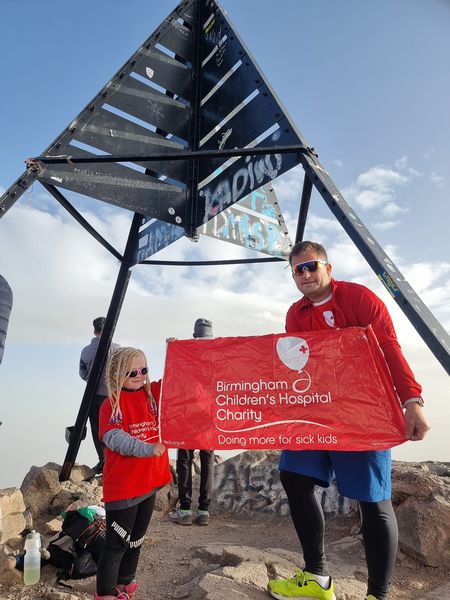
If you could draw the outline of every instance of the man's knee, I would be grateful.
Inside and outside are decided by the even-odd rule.
[[[315,479],[309,476],[281,470],[280,473],[280,480],[286,493],[288,498],[293,495],[304,494],[309,494],[314,491]]]

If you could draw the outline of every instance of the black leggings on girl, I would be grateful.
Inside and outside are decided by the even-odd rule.
[[[368,571],[368,594],[372,594],[379,600],[386,600],[390,585],[390,578],[394,565],[397,551],[398,539],[397,523],[390,499],[378,502],[360,502],[362,517],[362,531]],[[319,575],[329,575],[328,567],[324,550],[324,536],[325,522],[322,508],[314,493],[315,479],[310,477],[286,471],[280,471],[280,478],[287,495],[291,516],[302,547],[306,571]]]
[[[106,534],[105,547],[97,567],[97,596],[116,596],[116,584],[127,585],[134,580],[140,553],[141,546],[151,518],[155,504],[156,494],[152,495],[133,507],[116,510],[106,510]]]

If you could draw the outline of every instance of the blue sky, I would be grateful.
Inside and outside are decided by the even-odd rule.
[[[347,200],[448,331],[450,324],[450,262],[448,249],[450,134],[450,78],[447,59],[450,54],[450,6],[445,0],[381,0],[369,4],[354,0],[279,0],[224,0],[222,5],[283,103]],[[0,221],[0,271],[12,285],[15,301],[0,379],[1,417],[0,452],[14,451],[16,466],[1,466],[0,487],[19,484],[30,465],[63,460],[65,452],[64,427],[74,422],[84,386],[77,373],[80,348],[90,340],[92,318],[106,313],[118,269],[117,262],[48,197],[44,189],[37,183]],[[0,189],[4,190],[23,172],[25,159],[40,154],[176,6],[171,0],[96,0],[60,1],[2,0],[0,7],[0,69],[2,88],[0,99]],[[117,329],[116,341],[144,347],[156,378],[162,374],[165,337],[190,338],[194,319],[201,315],[213,319],[216,336],[260,334],[283,331],[285,311],[298,295],[283,265],[214,268],[136,267]],[[323,242],[329,249],[335,277],[363,282],[382,296],[392,313],[404,351],[423,387],[433,431],[422,444],[405,444],[394,453],[397,458],[412,460],[448,460],[447,424],[450,417],[447,375],[372,274],[319,196],[314,193],[305,237]],[[98,202],[78,202],[79,209],[119,248],[123,247],[130,215]],[[197,245],[182,239],[160,254],[167,259],[242,257],[242,251],[231,245],[202,238]],[[302,174],[294,169],[274,183],[290,232],[294,237]],[[96,462],[89,437],[80,450],[79,461]]]

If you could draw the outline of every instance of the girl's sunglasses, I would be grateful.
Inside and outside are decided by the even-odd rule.
[[[313,272],[327,264],[327,261],[319,260],[311,260],[313,261],[308,261],[296,264],[292,266],[292,271],[294,275],[300,275],[306,270],[309,272]]]
[[[144,367],[140,369],[136,369],[126,372],[126,377],[133,378],[137,377],[139,375],[145,376],[148,372],[148,368],[146,367]]]

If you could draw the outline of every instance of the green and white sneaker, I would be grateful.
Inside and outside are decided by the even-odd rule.
[[[183,510],[179,508],[169,513],[168,517],[171,522],[176,523],[182,525],[192,525],[193,519],[191,510]]]
[[[210,514],[209,516],[209,511],[202,510],[198,510],[198,515],[196,521],[197,524],[201,526],[206,526],[209,524]]]
[[[284,600],[287,598],[300,598],[306,600],[336,600],[334,592],[334,585],[331,578],[327,589],[323,588],[316,580],[313,574],[306,571],[299,570],[295,572],[294,577],[286,579],[282,579],[270,580],[268,584],[268,589],[272,596],[280,600]]]

